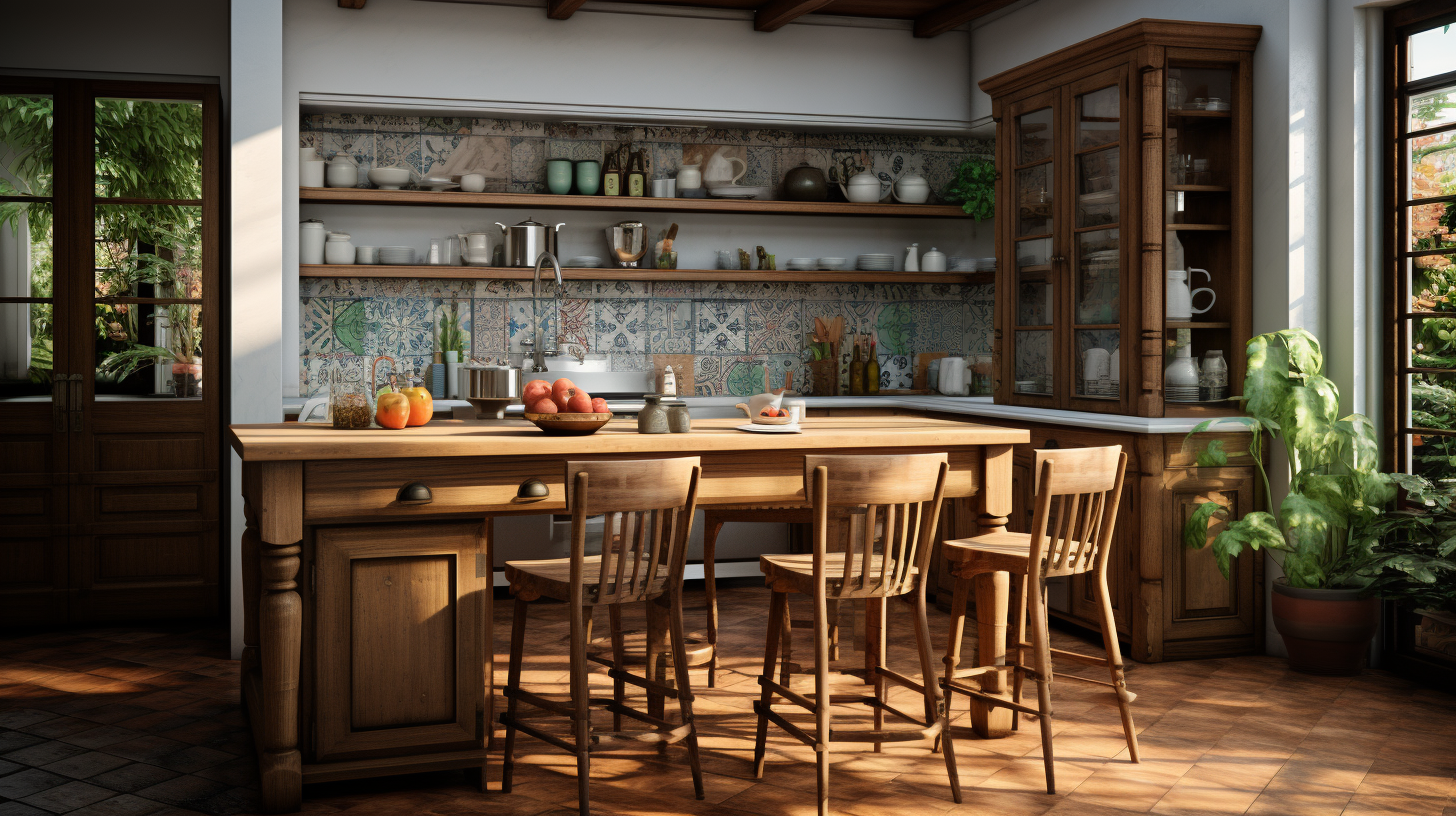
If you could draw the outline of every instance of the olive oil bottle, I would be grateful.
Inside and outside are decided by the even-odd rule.
[[[856,396],[864,395],[865,373],[865,364],[861,352],[860,338],[856,337],[854,341],[853,350],[849,373],[850,387],[850,394]]]
[[[869,344],[864,379],[864,390],[867,395],[878,395],[880,390],[880,367],[877,360],[876,341],[872,335]]]

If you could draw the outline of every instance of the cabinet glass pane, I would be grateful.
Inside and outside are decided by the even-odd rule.
[[[1054,319],[1054,286],[1051,280],[1052,274],[1049,270],[1017,270],[1017,326],[1051,326]]]
[[[1029,331],[1017,330],[1015,334],[1015,378],[1014,391],[1021,394],[1048,395],[1053,394],[1052,383],[1051,356],[1052,330]]]
[[[1407,141],[1407,158],[1409,165],[1408,198],[1415,199],[1456,194],[1456,146],[1456,131],[1449,131],[1440,134],[1410,137]]]
[[[1044,108],[1017,117],[1017,164],[1026,164],[1051,158],[1053,135],[1053,117],[1051,108]]]
[[[1113,224],[1119,222],[1120,156],[1117,146],[1082,155],[1076,158],[1078,195],[1077,206],[1077,227],[1085,227]]]
[[[201,199],[202,105],[197,101],[106,99],[96,99],[95,104],[95,184],[97,196],[106,197],[182,200]]]
[[[1456,374],[1407,374],[1410,417],[1407,422],[1410,427],[1438,430],[1456,430]],[[1448,488],[1456,485],[1456,437],[1437,434],[1417,434],[1410,437],[1409,459],[1412,471]]]
[[[1120,134],[1120,94],[1117,86],[1111,86],[1077,97],[1077,150],[1087,149],[1118,142]]]
[[[94,276],[95,288],[95,393],[136,396],[162,395],[197,396],[187,384],[200,378],[204,339],[204,316],[201,309],[202,287],[201,207],[178,205],[123,205],[98,203],[96,211]],[[174,374],[182,376],[180,390]]]
[[[1053,181],[1053,164],[1047,163],[1017,171],[1018,220],[1017,236],[1046,234],[1052,231]]]
[[[1016,266],[1019,267],[1048,265],[1051,252],[1051,240],[1047,238],[1024,240],[1016,242]]]
[[[54,343],[52,204],[47,201],[0,203],[0,297],[22,299],[17,302],[0,303],[0,399],[26,398],[48,401],[52,392],[53,351]]]
[[[1439,89],[1411,96],[1408,101],[1408,130],[1412,132],[1446,125],[1456,121],[1456,91],[1456,86],[1448,86]]]
[[[1081,325],[1101,325],[1119,323],[1120,283],[1120,258],[1119,233],[1117,228],[1081,233],[1076,236],[1077,253],[1075,298],[1076,302],[1075,322]]]
[[[1119,395],[1120,371],[1115,367],[1120,345],[1120,333],[1116,330],[1077,330],[1075,336],[1077,365],[1075,375],[1075,394],[1080,397],[1117,399]]]
[[[1439,203],[1413,205],[1407,209],[1408,231],[1406,249],[1414,251],[1443,248],[1456,246],[1456,204],[1443,202]]]
[[[1409,321],[1410,325],[1411,346],[1408,365],[1419,368],[1446,368],[1456,370],[1456,312],[1450,312],[1449,316],[1422,318]]]
[[[1456,70],[1456,32],[1450,25],[1440,25],[1412,35],[1408,38],[1408,80],[1415,80]]]
[[[1232,112],[1233,73],[1230,69],[1175,67],[1168,69],[1165,84],[1165,101],[1168,112],[1197,111]]]
[[[49,96],[0,94],[0,196],[51,196],[53,189],[53,162],[54,150],[53,119],[54,101]],[[8,219],[10,205],[0,204],[0,219]]]

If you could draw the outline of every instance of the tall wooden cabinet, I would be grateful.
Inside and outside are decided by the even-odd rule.
[[[1227,396],[1241,394],[1245,344],[1251,334],[1252,57],[1260,27],[1142,19],[984,80],[998,126],[997,248],[998,261],[994,401],[1027,407],[1144,417],[1212,417],[1239,413]],[[1068,421],[1031,426],[1031,443],[1016,462],[1012,529],[1024,529],[1031,519],[1031,449],[1118,444],[1130,454],[1129,475],[1115,537],[1110,581],[1115,617],[1132,657],[1143,662],[1263,651],[1262,555],[1247,552],[1236,561],[1228,581],[1220,574],[1209,549],[1188,549],[1182,541],[1182,525],[1197,504],[1214,499],[1242,513],[1260,502],[1251,461],[1234,459],[1242,467],[1198,468],[1194,456],[1205,441],[1220,437],[1229,450],[1248,450],[1247,434],[1206,434],[1185,444],[1184,433],[1109,432]],[[1074,577],[1050,590],[1054,615],[1097,629],[1091,582]],[[1208,352],[1220,352],[1227,369],[1227,386],[1220,390]],[[1198,291],[1179,298],[1179,285]]]
[[[1260,27],[1143,19],[980,82],[991,98],[998,127],[998,301],[995,336],[997,402],[1017,405],[1153,417],[1227,414],[1219,393],[1176,357],[1184,353],[1204,366],[1208,352],[1221,352],[1229,372],[1223,395],[1239,393],[1243,374],[1243,345],[1250,336],[1252,103],[1251,62]],[[1170,289],[1194,289],[1190,312]]]

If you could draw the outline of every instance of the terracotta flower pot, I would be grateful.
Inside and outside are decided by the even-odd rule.
[[[1352,589],[1308,589],[1289,586],[1285,578],[1278,578],[1273,587],[1272,611],[1275,628],[1281,634],[1289,654],[1290,667],[1297,671],[1322,675],[1353,675],[1359,672],[1365,661],[1371,640],[1378,629],[1380,607],[1379,598],[1359,598],[1360,591]]]

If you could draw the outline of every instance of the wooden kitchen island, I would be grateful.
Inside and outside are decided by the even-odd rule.
[[[959,533],[1003,528],[1011,511],[1012,446],[1028,442],[1028,431],[922,417],[821,417],[806,421],[803,434],[754,434],[733,430],[743,420],[696,420],[689,434],[638,435],[634,420],[615,420],[591,437],[550,437],[522,420],[496,423],[445,421],[399,431],[345,431],[294,423],[232,426],[229,440],[243,461],[246,530],[241,544],[245,618],[242,688],[256,741],[264,806],[269,813],[299,810],[303,783],[447,769],[470,769],[483,784],[492,708],[491,516],[562,513],[565,460],[702,456],[699,506],[802,502],[804,454],[948,452],[951,470],[945,492]],[[1004,622],[981,627],[979,663],[1004,663]],[[977,732],[998,736],[1010,724],[1007,710],[973,711]],[[428,503],[400,501],[400,488],[418,480],[430,489]],[[543,481],[550,494],[536,499],[517,498],[523,481]],[[985,675],[987,691],[1005,692],[1005,672]],[[985,575],[988,599],[1000,589]]]

